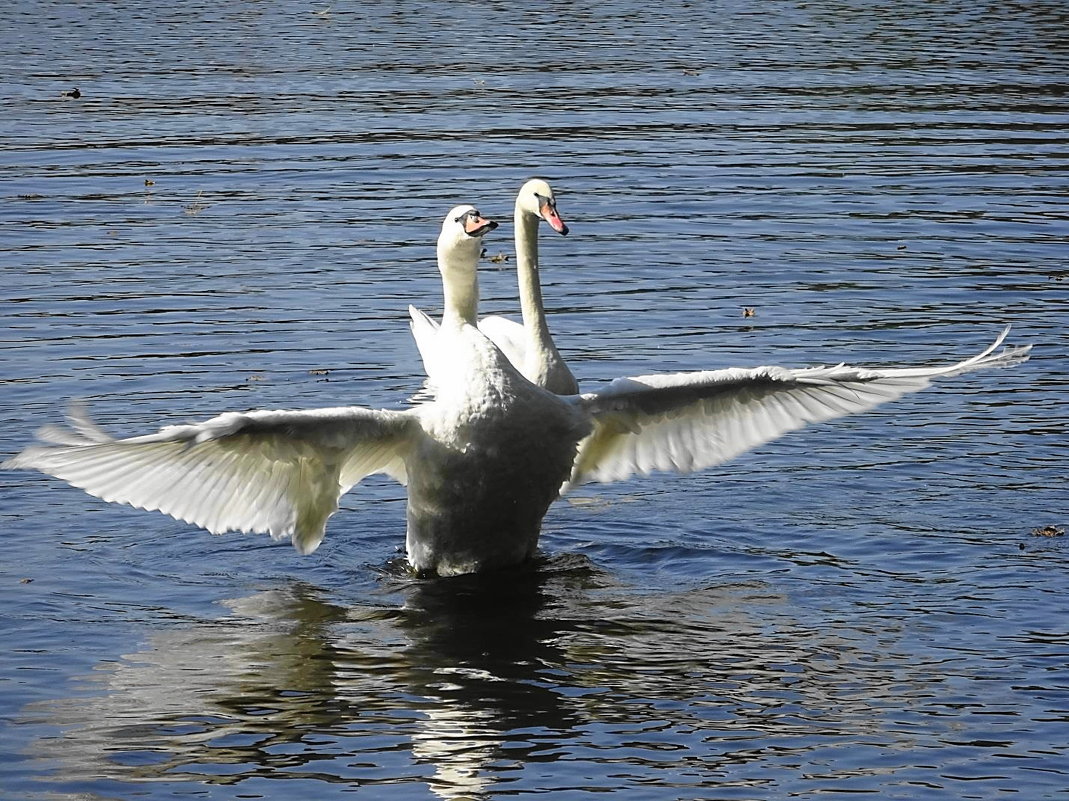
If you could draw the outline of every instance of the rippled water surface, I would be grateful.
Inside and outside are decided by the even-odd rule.
[[[515,189],[533,173],[551,178],[572,235],[542,239],[543,282],[556,340],[585,389],[618,375],[764,364],[917,364],[964,358],[1013,323],[1012,342],[1036,344],[1027,365],[951,379],[877,411],[793,434],[710,472],[589,486],[555,504],[544,523],[542,562],[504,577],[413,582],[396,565],[404,531],[404,489],[370,478],[346,497],[323,546],[308,558],[259,536],[211,535],[157,514],[110,506],[36,473],[0,475],[4,555],[0,565],[0,797],[15,799],[271,798],[486,799],[506,797],[684,799],[1063,797],[1069,788],[1069,538],[1034,536],[1033,529],[1065,526],[1069,282],[1069,12],[1061,0],[997,3],[842,0],[567,4],[175,1],[155,9],[46,0],[10,4],[0,36],[0,221],[2,330],[0,454],[14,454],[72,398],[85,398],[105,426],[126,435],[227,410],[359,404],[400,409],[423,377],[407,328],[407,304],[441,308],[432,244],[444,211],[469,200],[506,224],[487,238],[482,311],[517,313],[509,220]]]

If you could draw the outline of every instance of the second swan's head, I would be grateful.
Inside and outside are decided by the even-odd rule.
[[[518,210],[546,221],[554,231],[562,235],[567,235],[569,231],[568,227],[559,216],[554,193],[548,182],[540,178],[532,178],[522,186],[517,197],[516,204]]]

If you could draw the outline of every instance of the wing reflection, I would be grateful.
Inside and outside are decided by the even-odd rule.
[[[323,601],[324,591],[302,582],[225,602],[231,613],[224,618],[153,632],[145,648],[100,666],[84,679],[86,693],[25,708],[25,716],[63,727],[63,737],[38,740],[32,749],[35,757],[60,765],[65,782],[207,781],[228,785],[255,776],[369,785],[408,774],[443,798],[480,797],[487,791],[501,762],[516,758],[501,751],[508,732],[525,727],[558,732],[574,724],[558,690],[535,676],[542,666],[560,660],[555,623],[538,619],[547,597],[543,589],[547,574],[534,570],[501,582],[456,580],[403,585],[399,589],[407,599],[402,607],[344,607]]]
[[[723,739],[701,759],[724,764],[752,761],[754,738],[813,732],[813,722],[830,706],[843,719],[842,679],[831,681],[844,654],[860,648],[827,633],[799,631],[784,598],[767,594],[763,587],[740,585],[657,595],[619,587],[584,564],[561,569],[549,567],[496,578],[476,577],[399,584],[389,589],[403,597],[402,605],[344,607],[324,600],[328,592],[299,582],[227,602],[230,613],[223,618],[153,632],[145,648],[94,669],[78,696],[26,707],[23,716],[62,727],[62,736],[36,741],[32,754],[55,765],[71,786],[152,782],[236,784],[246,780],[283,779],[361,787],[409,782],[428,787],[441,799],[483,799],[539,762],[555,762],[578,749],[616,746],[622,729],[656,744],[665,730],[684,741],[714,726]],[[860,704],[857,725],[875,727],[868,704]]]

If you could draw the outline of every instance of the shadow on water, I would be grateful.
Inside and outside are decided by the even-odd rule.
[[[325,589],[297,581],[225,602],[229,615],[152,632],[141,650],[97,666],[77,695],[24,709],[25,717],[61,727],[61,736],[40,738],[30,750],[41,766],[57,766],[66,788],[107,794],[143,782],[199,782],[229,785],[268,777],[361,787],[418,783],[441,798],[480,798],[533,762],[557,762],[574,749],[610,747],[624,727],[634,739],[636,764],[664,770],[657,734],[666,727],[692,732],[693,746],[713,752],[712,733],[698,734],[713,721],[736,732],[705,759],[743,762],[752,737],[791,734],[783,707],[804,700],[801,709],[828,705],[828,668],[849,659],[849,643],[827,634],[819,642],[781,639],[774,631],[792,625],[784,600],[755,585],[733,585],[654,595],[634,595],[580,557],[562,555],[530,569],[493,576],[424,581],[382,578],[383,591],[400,594],[401,605],[341,605]]]

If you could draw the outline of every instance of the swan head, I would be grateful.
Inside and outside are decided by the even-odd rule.
[[[459,248],[478,249],[481,237],[490,231],[498,227],[498,223],[483,216],[474,205],[460,205],[451,209],[443,221],[441,233],[439,237],[439,244],[449,249]]]
[[[553,230],[562,235],[567,235],[569,231],[568,227],[559,216],[554,193],[548,182],[540,178],[532,178],[521,187],[516,203],[517,209],[525,213],[546,221]]]
[[[476,207],[471,205],[460,205],[451,209],[444,219],[438,242],[438,254],[450,261],[456,258],[465,263],[475,265],[481,252],[481,236],[498,227],[498,223],[482,216]]]

